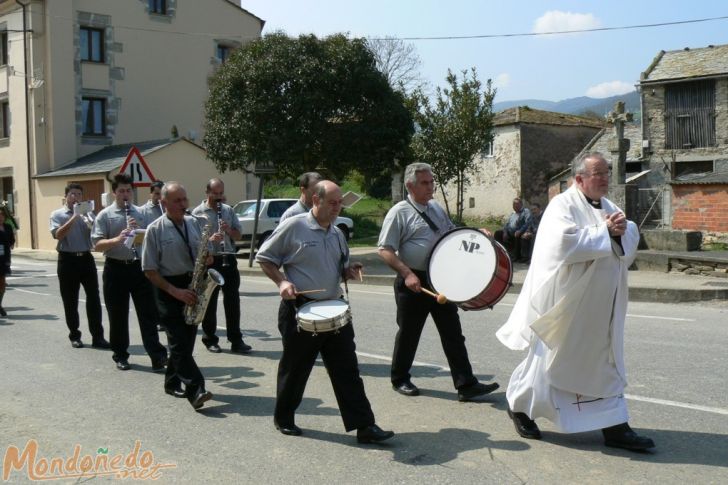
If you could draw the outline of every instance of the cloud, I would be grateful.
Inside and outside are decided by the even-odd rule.
[[[634,85],[623,81],[609,81],[588,88],[586,92],[586,96],[597,98],[604,98],[628,93],[635,90]]]
[[[533,31],[535,33],[568,31],[581,30],[597,28],[601,25],[598,19],[592,13],[584,14],[552,10],[545,13],[535,21]]]
[[[510,82],[510,74],[506,73],[499,73],[493,80],[493,86],[496,88],[504,88],[509,86]]]

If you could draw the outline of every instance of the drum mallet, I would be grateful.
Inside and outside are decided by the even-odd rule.
[[[313,293],[317,293],[326,291],[326,289],[312,289],[310,290],[297,291],[293,294],[297,295],[301,295]]]
[[[423,287],[421,287],[421,291],[435,298],[439,304],[444,304],[448,301],[444,294],[435,293]]]

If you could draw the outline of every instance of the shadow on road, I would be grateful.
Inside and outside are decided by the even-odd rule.
[[[239,394],[226,394],[214,393],[213,399],[207,406],[198,412],[210,418],[224,418],[228,415],[237,414],[243,416],[259,416],[268,418],[271,422],[271,429],[273,426],[273,417],[275,405],[275,397],[248,396]],[[302,415],[339,416],[339,410],[335,408],[321,407],[322,400],[314,398],[304,398],[300,406],[296,411],[296,415]]]
[[[496,449],[514,451],[525,451],[531,448],[529,444],[519,440],[508,440],[496,441],[490,439],[490,434],[469,429],[455,428],[444,428],[437,432],[413,432],[397,434],[391,440],[375,445],[361,445],[357,443],[354,434],[332,433],[314,430],[304,429],[303,438],[330,442],[360,448],[374,447],[392,452],[393,460],[406,465],[419,466],[441,465],[457,459],[459,454],[474,450],[489,449]]]

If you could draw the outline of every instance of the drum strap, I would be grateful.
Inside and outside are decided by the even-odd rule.
[[[423,211],[419,211],[409,199],[410,198],[405,199],[420,217],[424,220],[433,232],[438,233],[439,229],[438,227],[427,214]]]

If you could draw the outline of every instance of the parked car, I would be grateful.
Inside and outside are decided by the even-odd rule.
[[[279,223],[282,215],[289,207],[296,203],[298,199],[262,199],[256,238],[256,246],[259,248],[262,243],[275,229]],[[255,214],[257,207],[256,200],[246,200],[236,204],[233,208],[241,224],[242,230],[241,232],[242,236],[240,240],[236,242],[236,249],[239,250],[243,247],[249,247],[253,230]],[[337,217],[335,224],[344,234],[348,241],[353,237],[354,225],[352,219],[345,217]]]

